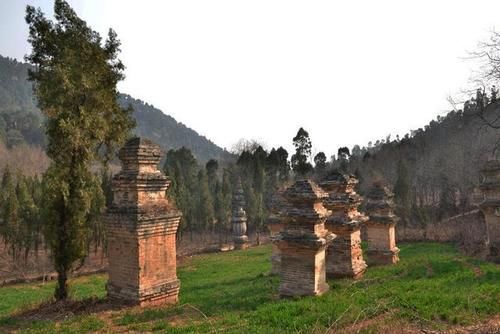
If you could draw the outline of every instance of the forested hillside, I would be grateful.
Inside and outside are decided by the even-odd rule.
[[[197,132],[183,124],[178,122],[173,118],[165,114],[154,106],[125,94],[121,94],[119,101],[125,107],[130,104],[134,110],[134,117],[136,120],[136,127],[133,131],[139,136],[148,138],[159,144],[165,149],[177,149],[185,147],[191,150],[197,160],[205,162],[211,159],[215,159],[219,161],[224,161],[231,158],[231,154],[218,146],[203,136],[199,135]]]
[[[334,161],[335,165],[357,175],[361,179],[360,189],[363,193],[373,179],[381,179],[394,188],[399,206],[399,214],[407,220],[423,223],[433,222],[472,209],[474,204],[477,187],[480,181],[480,171],[486,161],[494,156],[499,143],[500,130],[491,126],[491,121],[499,120],[500,110],[497,105],[496,93],[489,95],[480,90],[475,97],[465,103],[463,109],[449,112],[445,117],[439,117],[424,127],[411,132],[402,138],[377,140],[374,144],[370,143],[367,147],[354,146],[349,157],[342,156]],[[482,112],[481,105],[490,106]]]
[[[33,95],[31,83],[27,79],[27,72],[29,65],[0,55],[0,141],[10,148],[17,146],[24,143],[30,145],[43,147],[45,143],[45,137],[43,129],[43,117],[37,107]],[[119,100],[124,107],[131,103],[134,109],[134,117],[136,121],[136,127],[134,131],[137,135],[148,138],[156,142],[166,149],[177,149],[183,146],[191,150],[197,159],[203,162],[213,158],[220,161],[230,159],[231,155],[227,152],[196,132],[149,104],[128,95],[121,94]]]

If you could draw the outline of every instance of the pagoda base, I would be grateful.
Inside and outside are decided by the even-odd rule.
[[[500,242],[498,243],[493,243],[495,244],[490,243],[488,247],[488,253],[486,257],[487,261],[488,261],[500,264]]]
[[[311,296],[318,296],[323,294],[329,290],[329,286],[326,282],[325,268],[324,264],[325,258],[325,250],[301,248],[302,249],[292,249],[282,250],[281,257],[281,268],[279,293],[282,298],[290,297]]]
[[[235,237],[234,242],[234,249],[237,250],[243,250],[249,248],[248,237],[246,236],[241,236],[239,237]]]
[[[358,266],[354,266],[346,268],[334,268],[334,269],[327,272],[327,278],[330,279],[335,279],[348,278],[356,280],[361,279],[366,271],[367,266],[364,262]]]
[[[281,270],[281,253],[279,249],[278,249],[276,245],[273,245],[272,253],[271,258],[271,274],[279,274]]]
[[[337,235],[337,237],[327,249],[326,262],[326,274],[328,278],[348,278],[357,279],[361,278],[366,270],[367,266],[363,258],[360,239],[359,237],[360,233],[359,230],[351,234],[345,235]]]
[[[179,279],[174,281],[165,283],[144,289],[136,289],[120,287],[114,285],[108,282],[107,286],[108,298],[111,302],[118,304],[140,306],[146,306],[169,305],[178,303],[178,296],[180,288],[180,283]]]
[[[395,264],[400,261],[399,260],[399,250],[396,246],[396,248],[392,250],[368,250],[367,253],[368,258],[367,260],[369,265],[384,265]]]

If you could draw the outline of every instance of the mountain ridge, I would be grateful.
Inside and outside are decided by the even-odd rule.
[[[9,148],[23,143],[45,147],[45,136],[43,126],[43,116],[36,103],[31,84],[28,80],[27,71],[30,65],[5,56],[0,55],[0,140],[6,143]],[[147,138],[156,142],[165,150],[176,149],[183,147],[190,149],[199,161],[204,162],[213,159],[223,161],[232,160],[232,154],[217,145],[207,138],[186,125],[177,121],[172,117],[164,113],[150,104],[125,93],[119,93],[118,102],[125,107],[130,104],[134,108],[133,116],[136,121],[136,126],[133,131],[135,135]]]

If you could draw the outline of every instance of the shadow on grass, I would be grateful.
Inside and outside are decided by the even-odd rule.
[[[113,303],[105,298],[92,297],[87,299],[77,300],[55,301],[48,301],[40,304],[35,307],[26,309],[6,317],[0,318],[0,328],[7,328],[11,331],[26,329],[30,329],[34,326],[43,327],[48,324],[75,318],[76,319],[107,311],[118,310],[131,306]]]

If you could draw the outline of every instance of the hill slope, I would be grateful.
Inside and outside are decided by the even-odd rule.
[[[0,55],[0,139],[10,147],[24,143],[35,145],[44,146],[45,139],[42,125],[43,117],[38,109],[33,95],[31,83],[27,79],[27,72],[29,65]],[[118,101],[123,105],[131,104],[134,109],[134,115],[137,125],[134,131],[137,135],[148,138],[158,143],[165,149],[176,149],[184,146],[190,149],[198,160],[205,161],[210,159],[225,160],[232,158],[230,154],[193,130],[145,102],[121,93]]]

